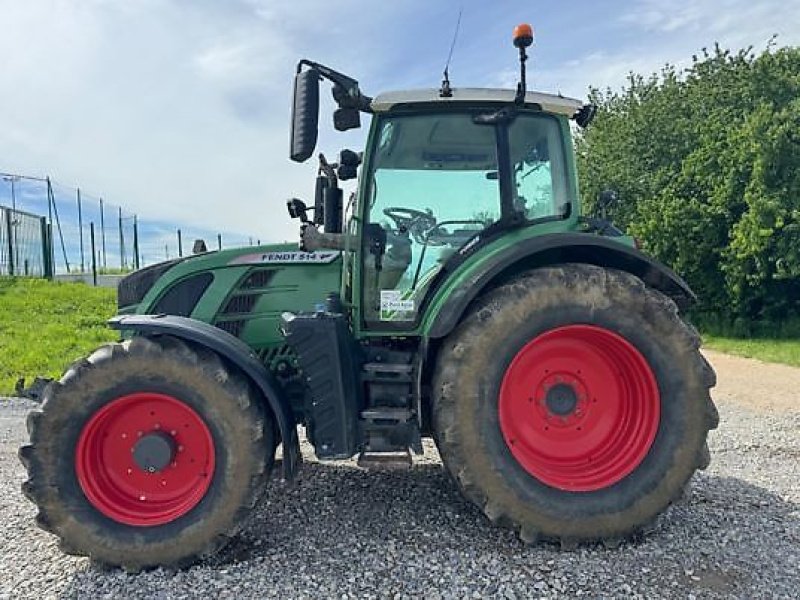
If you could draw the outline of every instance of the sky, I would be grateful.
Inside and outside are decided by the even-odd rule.
[[[630,71],[649,74],[668,62],[683,67],[705,46],[765,48],[771,35],[778,34],[777,45],[800,45],[800,0],[736,0],[520,1],[403,0],[398,2],[291,0],[0,0],[0,171],[52,176],[66,188],[76,187],[155,222],[176,223],[209,231],[228,231],[274,241],[297,238],[297,223],[289,220],[284,201],[293,195],[311,201],[315,164],[293,164],[288,157],[289,114],[296,60],[309,57],[355,77],[369,96],[387,90],[438,86],[460,9],[464,13],[449,72],[453,86],[513,87],[517,74],[516,52],[509,41],[514,24],[530,21],[537,33],[529,68],[529,87],[585,99],[588,86],[619,88]],[[335,134],[330,119],[330,103],[326,100],[321,114],[320,149],[333,158],[343,146],[362,150],[366,130]],[[0,204],[8,204],[8,185],[0,180]]]

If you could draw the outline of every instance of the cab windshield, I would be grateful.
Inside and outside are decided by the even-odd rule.
[[[415,322],[420,304],[433,278],[449,258],[474,236],[500,218],[501,212],[495,127],[473,123],[474,112],[448,114],[400,115],[383,118],[378,125],[378,137],[368,177],[366,222],[380,226],[386,234],[386,251],[376,263],[374,255],[365,252],[363,281],[365,317],[368,322]],[[514,183],[514,207],[529,220],[559,215],[568,199],[560,129],[556,118],[536,113],[520,113],[509,126],[509,141]]]

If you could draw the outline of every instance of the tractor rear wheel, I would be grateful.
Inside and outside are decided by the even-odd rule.
[[[60,380],[47,387],[42,408],[28,415],[29,444],[20,449],[20,457],[29,474],[22,491],[38,506],[37,524],[59,537],[61,549],[68,553],[88,556],[98,563],[136,570],[157,566],[181,566],[217,552],[238,531],[258,498],[273,461],[275,433],[272,421],[244,378],[228,368],[216,354],[170,337],[136,337],[123,343],[107,345],[72,366]]]
[[[708,466],[707,432],[719,421],[708,391],[715,383],[714,373],[699,351],[699,338],[695,330],[681,319],[673,301],[628,273],[582,264],[568,264],[535,270],[486,294],[442,345],[435,374],[433,418],[436,441],[446,467],[468,499],[480,507],[493,522],[515,527],[524,541],[557,540],[566,546],[597,539],[611,545],[641,530],[680,495],[695,470]]]

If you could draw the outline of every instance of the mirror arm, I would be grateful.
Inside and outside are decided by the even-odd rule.
[[[345,90],[348,100],[354,103],[352,106],[344,106],[341,98],[337,98],[337,103],[340,107],[347,108],[358,108],[360,111],[370,113],[372,112],[371,106],[372,98],[361,93],[358,82],[354,79],[319,63],[305,59],[301,59],[297,66],[297,72],[299,73],[304,65],[315,69],[324,77],[333,83]]]

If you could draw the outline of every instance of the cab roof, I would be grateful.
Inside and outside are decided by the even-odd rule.
[[[452,97],[441,97],[439,88],[386,92],[375,97],[371,103],[371,107],[374,112],[386,112],[399,105],[430,103],[450,104],[455,103],[488,103],[509,104],[514,102],[516,91],[508,89],[474,88],[452,88]],[[525,96],[525,104],[538,106],[542,111],[571,117],[585,104],[579,100],[558,95],[532,91],[528,91]]]

